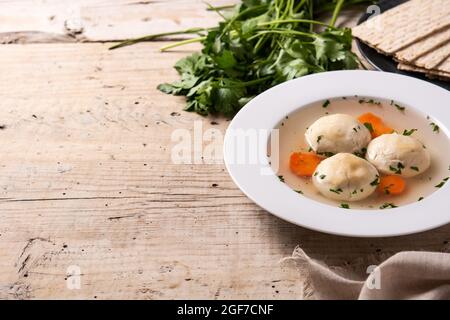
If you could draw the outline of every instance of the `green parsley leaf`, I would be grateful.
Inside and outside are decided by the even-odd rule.
[[[379,185],[379,176],[376,176],[376,179],[371,182],[370,184],[371,186],[375,186]]]
[[[407,130],[406,129],[403,131],[403,135],[407,136],[411,136],[414,132],[418,131],[417,129],[413,129]]]
[[[438,133],[440,132],[440,128],[436,123],[432,122],[431,124],[430,122],[430,126],[432,126],[433,132]]]
[[[317,137],[317,143],[319,143],[323,137],[324,136],[320,135]]]
[[[391,203],[384,203],[381,207],[380,205],[380,209],[394,208],[398,208],[397,207],[395,204]]]
[[[404,111],[406,108],[402,106],[398,105],[400,104],[394,103],[394,106],[400,111]]]
[[[440,183],[435,186],[436,188],[440,188],[444,186],[446,182],[450,179],[450,177],[447,177],[443,179]]]
[[[322,155],[326,157],[330,157],[334,156],[334,153],[330,152],[317,152],[318,155]]]
[[[394,172],[395,174],[399,174],[399,176],[402,172],[402,168],[403,169],[405,168],[403,164],[404,163],[398,162],[397,165],[397,167],[395,167],[391,165],[389,166],[389,170]]]
[[[361,104],[368,104],[379,105],[377,106],[381,105],[381,102],[377,101],[376,101],[373,99],[360,99],[358,102]]]
[[[374,130],[373,127],[371,123],[365,122],[364,125],[371,133],[375,131]]]
[[[373,0],[348,0],[328,1],[322,0],[296,1],[242,0],[223,13],[223,8],[208,7],[218,13],[224,19],[215,26],[208,28],[192,28],[180,31],[157,34],[124,41],[110,49],[134,44],[142,41],[157,40],[166,36],[181,35],[192,35],[196,37],[166,46],[163,51],[183,45],[196,42],[202,45],[201,53],[195,53],[181,59],[174,66],[180,76],[180,80],[159,85],[158,89],[165,93],[186,96],[185,110],[195,112],[202,115],[217,114],[233,117],[243,106],[260,93],[276,85],[289,80],[311,74],[337,70],[355,69],[359,68],[357,56],[352,52],[352,38],[351,29],[335,27],[335,22],[343,7],[366,2],[372,4]],[[315,20],[327,12],[333,12],[331,22]],[[325,102],[324,109],[329,105]],[[322,25],[326,28],[316,28]]]

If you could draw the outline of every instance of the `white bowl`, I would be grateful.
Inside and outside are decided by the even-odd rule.
[[[268,152],[267,148],[272,129],[276,127],[284,117],[304,106],[330,98],[356,95],[368,97],[376,97],[398,101],[430,116],[439,126],[442,134],[449,136],[450,120],[450,92],[422,80],[390,73],[371,71],[338,71],[310,75],[281,84],[270,89],[253,99],[235,116],[226,133],[224,143],[224,158],[226,166],[233,180],[244,193],[257,204],[274,215],[289,222],[314,230],[339,235],[365,237],[379,237],[405,235],[424,231],[450,223],[450,182],[421,201],[388,210],[343,210],[300,196],[289,187],[280,181],[271,168],[267,156]],[[251,130],[258,133],[260,148],[256,151],[251,148],[236,148],[236,133],[240,130]],[[260,157],[258,161],[243,161],[250,151],[250,156]]]

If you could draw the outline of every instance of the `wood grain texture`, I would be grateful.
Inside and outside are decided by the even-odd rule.
[[[42,44],[0,46],[0,63],[4,66],[0,81],[2,139],[0,173],[0,298],[292,298],[301,297],[301,279],[290,270],[281,269],[277,261],[290,253],[297,244],[314,256],[326,257],[333,262],[339,263],[379,251],[395,251],[411,249],[445,250],[450,228],[446,227],[424,234],[393,239],[353,239],[325,235],[297,227],[273,217],[256,206],[239,191],[230,179],[222,164],[171,164],[172,130],[183,128],[192,133],[195,121],[201,121],[205,130],[212,127],[224,131],[228,123],[223,119],[204,118],[182,111],[183,99],[164,95],[155,89],[158,82],[174,80],[177,74],[169,67],[186,52],[159,54],[158,43],[148,43],[115,51],[107,51],[108,44]],[[67,290],[66,270],[71,265],[80,266],[82,274],[80,290]]]
[[[205,2],[200,0],[167,0],[161,1],[103,0],[3,0],[0,3],[0,43],[47,42],[106,41],[122,40],[157,33],[180,30],[198,26],[207,27],[214,26],[220,18],[215,12],[206,10],[207,6]],[[227,5],[237,2],[237,0],[214,0],[208,2],[215,6]]]
[[[66,298],[109,299],[231,298],[240,299],[301,298],[303,279],[292,268],[282,268],[278,262],[299,245],[310,255],[328,260],[332,264],[342,264],[372,254],[418,249],[448,251],[449,226],[422,234],[398,238],[374,239],[353,239],[322,234],[291,225],[272,216],[248,200],[233,183],[221,163],[176,164],[171,161],[171,149],[176,143],[171,137],[174,130],[184,129],[193,135],[195,125],[201,123],[203,133],[212,127],[224,133],[228,122],[221,118],[206,118],[182,111],[184,98],[164,95],[155,89],[158,83],[178,78],[172,66],[176,60],[198,48],[194,46],[163,54],[157,50],[163,43],[147,43],[108,52],[108,43],[56,43],[43,44],[13,44],[0,46],[0,136],[2,140],[0,168],[0,299]],[[72,265],[81,268],[80,289],[67,289],[73,278],[67,273]],[[20,15],[14,11],[7,13],[2,9],[0,14],[17,20]],[[12,2],[0,0],[0,7]]]

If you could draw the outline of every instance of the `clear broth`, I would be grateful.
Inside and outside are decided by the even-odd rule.
[[[320,194],[312,183],[311,178],[298,177],[289,170],[289,158],[292,152],[307,152],[309,148],[304,136],[308,126],[321,117],[330,114],[341,113],[351,115],[355,117],[367,112],[371,112],[383,119],[384,123],[400,134],[405,130],[418,129],[411,136],[422,142],[431,154],[431,165],[428,170],[415,177],[405,179],[407,186],[405,192],[397,196],[379,194],[376,190],[369,198],[356,202],[345,202],[352,209],[378,209],[389,202],[397,206],[403,206],[417,201],[428,196],[440,188],[435,187],[449,176],[450,154],[449,140],[443,130],[434,131],[433,122],[428,116],[400,103],[379,99],[354,96],[329,99],[329,104],[325,107],[324,100],[307,106],[291,114],[278,125],[279,133],[279,169],[273,168],[279,176],[283,177],[284,182],[303,196],[334,206],[340,206],[344,202],[329,199]]]

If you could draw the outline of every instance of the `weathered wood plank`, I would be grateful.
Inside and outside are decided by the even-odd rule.
[[[62,42],[87,41],[108,41],[121,40],[156,33],[181,30],[193,27],[209,27],[215,25],[220,18],[215,12],[207,11],[207,5],[201,0],[138,1],[128,0],[116,0],[112,1],[98,0],[3,0],[0,4],[0,43]],[[218,6],[235,2],[237,0],[214,0],[209,3]]]
[[[0,98],[1,151],[0,172],[0,298],[295,298],[301,297],[301,278],[292,271],[280,268],[277,262],[299,244],[310,254],[340,263],[373,253],[413,249],[448,250],[449,226],[423,234],[392,239],[353,239],[322,234],[297,227],[273,217],[256,206],[237,189],[221,164],[174,164],[171,160],[171,150],[175,143],[170,137],[175,129],[185,129],[194,136],[195,120],[203,126],[202,132],[214,127],[223,134],[228,122],[224,119],[205,118],[181,111],[184,103],[181,97],[166,96],[155,89],[158,82],[175,80],[176,74],[171,67],[176,60],[187,53],[189,49],[163,54],[158,52],[159,43],[147,43],[114,51],[107,51],[109,44],[45,44],[0,46]],[[67,268],[79,265],[81,272],[81,289],[67,290]]]
[[[182,30],[194,27],[214,27],[221,18],[217,13],[207,10],[207,4],[201,0],[134,1],[130,0],[116,0],[110,1],[96,0],[3,0],[0,3],[0,43],[49,43],[72,42],[101,42],[122,40],[151,34]],[[345,11],[338,20],[336,24],[352,26],[358,18],[363,7],[359,10]],[[240,2],[237,0],[214,0],[207,2],[216,7]],[[179,38],[185,38],[189,36],[175,36]]]

